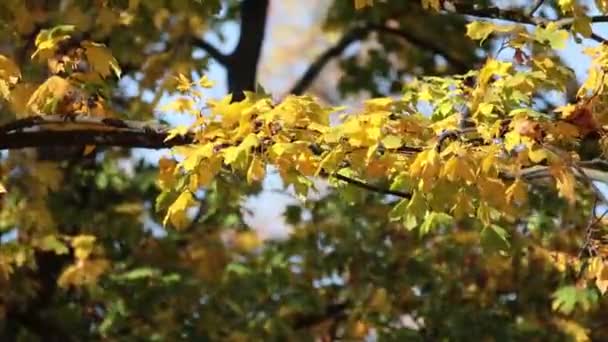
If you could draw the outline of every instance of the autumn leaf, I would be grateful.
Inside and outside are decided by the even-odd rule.
[[[576,191],[575,187],[576,181],[573,174],[565,165],[558,163],[553,163],[549,168],[551,174],[555,177],[557,189],[560,196],[565,198],[572,206],[576,200]]]
[[[521,178],[517,178],[506,190],[507,201],[510,203],[514,203],[521,204],[525,203],[527,199],[528,189],[527,185]]]
[[[551,22],[544,27],[540,26],[536,28],[534,35],[535,39],[543,43],[548,42],[550,46],[554,49],[560,50],[566,48],[566,42],[569,37],[568,31],[559,28],[555,23]]]
[[[374,0],[354,0],[354,3],[355,9],[359,10],[368,6],[373,6],[373,4]]]
[[[113,72],[116,76],[120,78],[121,70],[116,59],[112,55],[109,49],[105,45],[88,41],[85,41],[81,43],[85,50],[85,54],[90,65],[93,71],[97,72],[102,78],[109,76]]]
[[[187,215],[188,209],[195,205],[196,202],[191,192],[189,191],[183,191],[179,196],[168,209],[162,225],[166,227],[169,222],[177,229],[182,229],[187,227],[189,223],[189,219]]]
[[[44,61],[48,60],[55,52],[58,48],[59,43],[70,38],[70,34],[76,29],[73,25],[60,25],[49,29],[44,29],[40,31],[36,37],[35,42],[36,49],[31,57],[33,59],[37,57],[39,60]]]
[[[21,77],[21,73],[18,67],[14,61],[10,59],[5,56],[0,54],[0,95],[5,99],[9,99],[11,94],[10,88],[16,84]]]
[[[92,253],[95,246],[96,237],[91,235],[80,235],[75,237],[71,239],[71,244],[74,249],[74,254],[77,259],[82,260],[89,258]]]
[[[252,183],[261,181],[264,178],[265,174],[265,166],[261,158],[257,157],[254,157],[251,163],[247,172],[247,179],[248,183]]]

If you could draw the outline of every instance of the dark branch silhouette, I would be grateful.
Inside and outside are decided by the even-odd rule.
[[[227,66],[228,62],[228,56],[224,54],[218,49],[205,40],[198,38],[191,38],[191,44],[203,50],[211,57],[223,66]]]
[[[260,57],[265,34],[265,30],[269,0],[244,0],[241,4],[241,23],[239,40],[235,49],[227,58],[227,62],[226,66],[228,77],[228,91],[233,94],[233,101],[238,101],[243,99],[244,95],[243,91],[255,91],[257,72],[257,67]]]
[[[392,35],[403,39],[409,43],[442,56],[448,63],[456,68],[458,72],[466,72],[470,66],[466,62],[459,59],[443,48],[440,44],[417,37],[410,32],[377,24],[367,24],[367,25],[355,27],[344,34],[340,40],[320,55],[317,58],[308,68],[302,76],[291,89],[290,93],[298,95],[305,92],[320,73],[327,63],[331,61],[332,59],[341,55],[345,49],[349,47],[352,43],[363,40],[372,32],[376,32],[382,34]]]

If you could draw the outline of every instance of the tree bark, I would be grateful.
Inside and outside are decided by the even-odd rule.
[[[233,94],[233,101],[239,101],[245,98],[243,91],[254,91],[256,86],[257,68],[261,53],[265,32],[269,0],[244,0],[241,5],[241,24],[239,41],[234,51],[228,57],[227,62],[228,84],[228,91]]]

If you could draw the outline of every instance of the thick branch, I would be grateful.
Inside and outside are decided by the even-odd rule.
[[[150,148],[154,149],[169,148],[173,146],[190,144],[194,143],[194,133],[189,133],[184,136],[178,136],[165,143],[165,139],[169,136],[169,127],[162,124],[83,116],[72,118],[66,121],[64,117],[56,115],[37,116],[21,119],[0,126],[0,149],[16,149],[32,147],[61,146],[82,146],[87,145],[110,146],[119,146],[133,148]]]
[[[239,41],[233,53],[229,56],[227,61],[228,87],[229,92],[233,94],[233,101],[243,100],[244,96],[243,91],[254,91],[256,85],[257,67],[261,53],[265,30],[269,0],[244,0],[241,4],[241,24]]]
[[[123,130],[111,131],[96,129],[80,129],[65,131],[55,131],[51,130],[19,132],[0,134],[0,150],[9,149],[17,149],[35,147],[64,146],[83,146],[87,145],[106,146],[117,146],[133,148],[143,148],[158,149],[169,148],[174,146],[191,144],[195,141],[193,135],[178,136],[168,141],[164,140],[169,136],[166,132],[144,131],[125,131]]]

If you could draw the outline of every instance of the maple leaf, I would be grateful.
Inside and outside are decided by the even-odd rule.
[[[528,185],[520,178],[518,178],[507,188],[506,193],[507,201],[510,203],[514,203],[521,204],[525,203],[527,199]]]
[[[187,216],[187,210],[195,204],[196,202],[191,192],[189,191],[183,191],[178,197],[169,208],[163,221],[163,226],[166,227],[169,222],[177,229],[182,229],[187,227],[189,223],[189,220]]]
[[[74,249],[74,254],[77,259],[86,259],[90,256],[93,251],[95,245],[96,237],[91,235],[79,235],[72,238],[71,244]]]
[[[93,71],[97,72],[103,79],[113,73],[120,79],[121,69],[116,59],[112,55],[109,49],[105,45],[88,41],[85,41],[81,44],[84,48],[87,59]]]
[[[18,67],[14,61],[10,59],[5,56],[0,54],[0,95],[5,99],[9,99],[11,94],[10,93],[10,87],[15,85],[21,77],[21,73]]]
[[[466,25],[467,29],[466,35],[475,40],[480,40],[480,44],[484,42],[491,34],[498,33],[508,33],[520,31],[522,29],[520,25],[500,25],[492,22],[486,21],[474,21]]]
[[[551,174],[555,177],[556,183],[557,188],[560,196],[566,199],[569,203],[569,204],[573,205],[576,200],[576,194],[575,187],[576,181],[572,172],[564,165],[560,163],[553,163],[549,168]]]
[[[247,172],[247,182],[251,184],[252,183],[261,181],[264,178],[265,174],[265,166],[261,158],[257,157],[254,157],[251,163]]]
[[[61,110],[58,106],[64,99],[68,102],[77,102],[79,99],[74,96],[80,93],[70,81],[59,76],[54,75],[49,78],[33,92],[25,106],[33,113],[38,114],[53,114],[57,112],[61,112],[61,114],[72,114]]]
[[[553,49],[564,49],[566,45],[566,42],[569,37],[568,31],[559,28],[559,26],[553,22],[551,22],[544,27],[538,26],[534,34],[535,39],[542,43],[548,42]]]
[[[44,29],[40,31],[36,37],[35,42],[36,49],[30,58],[35,59],[37,56],[39,60],[44,61],[48,60],[55,52],[58,48],[59,43],[70,38],[70,34],[76,29],[73,25],[60,25],[49,29]]]
[[[354,3],[355,9],[359,10],[368,6],[373,6],[373,4],[374,0],[354,0]]]

